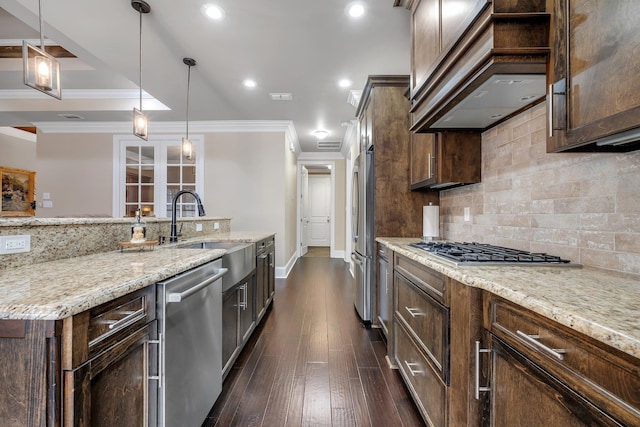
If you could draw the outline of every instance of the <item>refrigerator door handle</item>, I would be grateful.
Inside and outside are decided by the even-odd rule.
[[[352,252],[351,257],[351,258],[354,262],[360,266],[362,266],[364,262],[357,257],[355,252]]]

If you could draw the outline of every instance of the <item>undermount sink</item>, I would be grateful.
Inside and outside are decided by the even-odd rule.
[[[242,280],[256,268],[255,247],[254,243],[236,242],[223,242],[203,241],[205,242],[183,244],[175,247],[179,249],[223,249],[227,251],[222,257],[222,267],[228,269],[228,273],[223,276],[223,291],[228,290]]]

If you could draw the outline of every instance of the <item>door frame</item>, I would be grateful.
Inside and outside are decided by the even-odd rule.
[[[326,165],[331,167],[330,174],[331,195],[330,200],[330,256],[335,258],[335,191],[336,193],[335,184],[335,160],[299,160],[297,164],[297,217],[296,250],[297,257],[301,257],[302,233],[302,228],[301,224],[303,211],[302,213],[303,206],[301,202],[303,189],[302,186],[302,168],[309,165],[316,165],[314,166]]]

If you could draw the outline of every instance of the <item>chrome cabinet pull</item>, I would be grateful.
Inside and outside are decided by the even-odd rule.
[[[540,349],[559,360],[564,360],[564,355],[562,354],[567,351],[564,349],[553,349],[545,345],[539,341],[540,337],[539,335],[529,335],[519,330],[516,331],[518,336],[522,338],[527,342],[533,346]]]
[[[243,292],[242,295],[240,305],[240,307],[244,310],[246,310],[248,305],[247,302],[247,288],[248,284],[246,283],[240,286],[240,288]]]
[[[553,137],[553,84],[549,84],[548,86],[547,103],[548,109],[547,113],[548,117],[548,137]]]
[[[475,388],[474,386],[475,392],[475,399],[479,401],[479,396],[480,392],[487,392],[491,391],[490,387],[480,387],[480,353],[491,353],[491,349],[480,349],[480,341],[475,341]]]
[[[159,332],[157,340],[150,340],[146,341],[150,344],[158,345],[158,375],[156,376],[148,375],[148,380],[153,380],[158,381],[158,388],[162,388],[162,381],[164,370],[164,359],[163,352],[164,354],[163,343],[164,343],[163,338],[163,334]]]
[[[421,316],[425,316],[426,314],[419,309],[417,308],[410,308],[405,306],[405,308],[413,318]]]
[[[126,311],[121,313],[126,315],[126,316],[116,321],[112,320],[106,321],[109,329],[117,329],[125,325],[145,316],[145,308],[141,308],[135,311]]]
[[[421,369],[422,365],[419,363],[413,362],[409,362],[405,360],[404,362],[410,374],[415,377],[417,375],[424,375],[424,370]],[[413,367],[418,367],[418,369],[414,369]]]

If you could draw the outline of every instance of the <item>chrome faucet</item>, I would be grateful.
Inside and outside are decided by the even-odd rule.
[[[180,190],[174,197],[172,203],[172,214],[171,227],[170,242],[178,242],[178,237],[182,234],[177,232],[177,224],[176,217],[177,201],[179,197],[186,193],[191,194],[196,199],[198,210],[198,216],[205,216],[205,211],[200,198],[196,192],[189,190]]]

